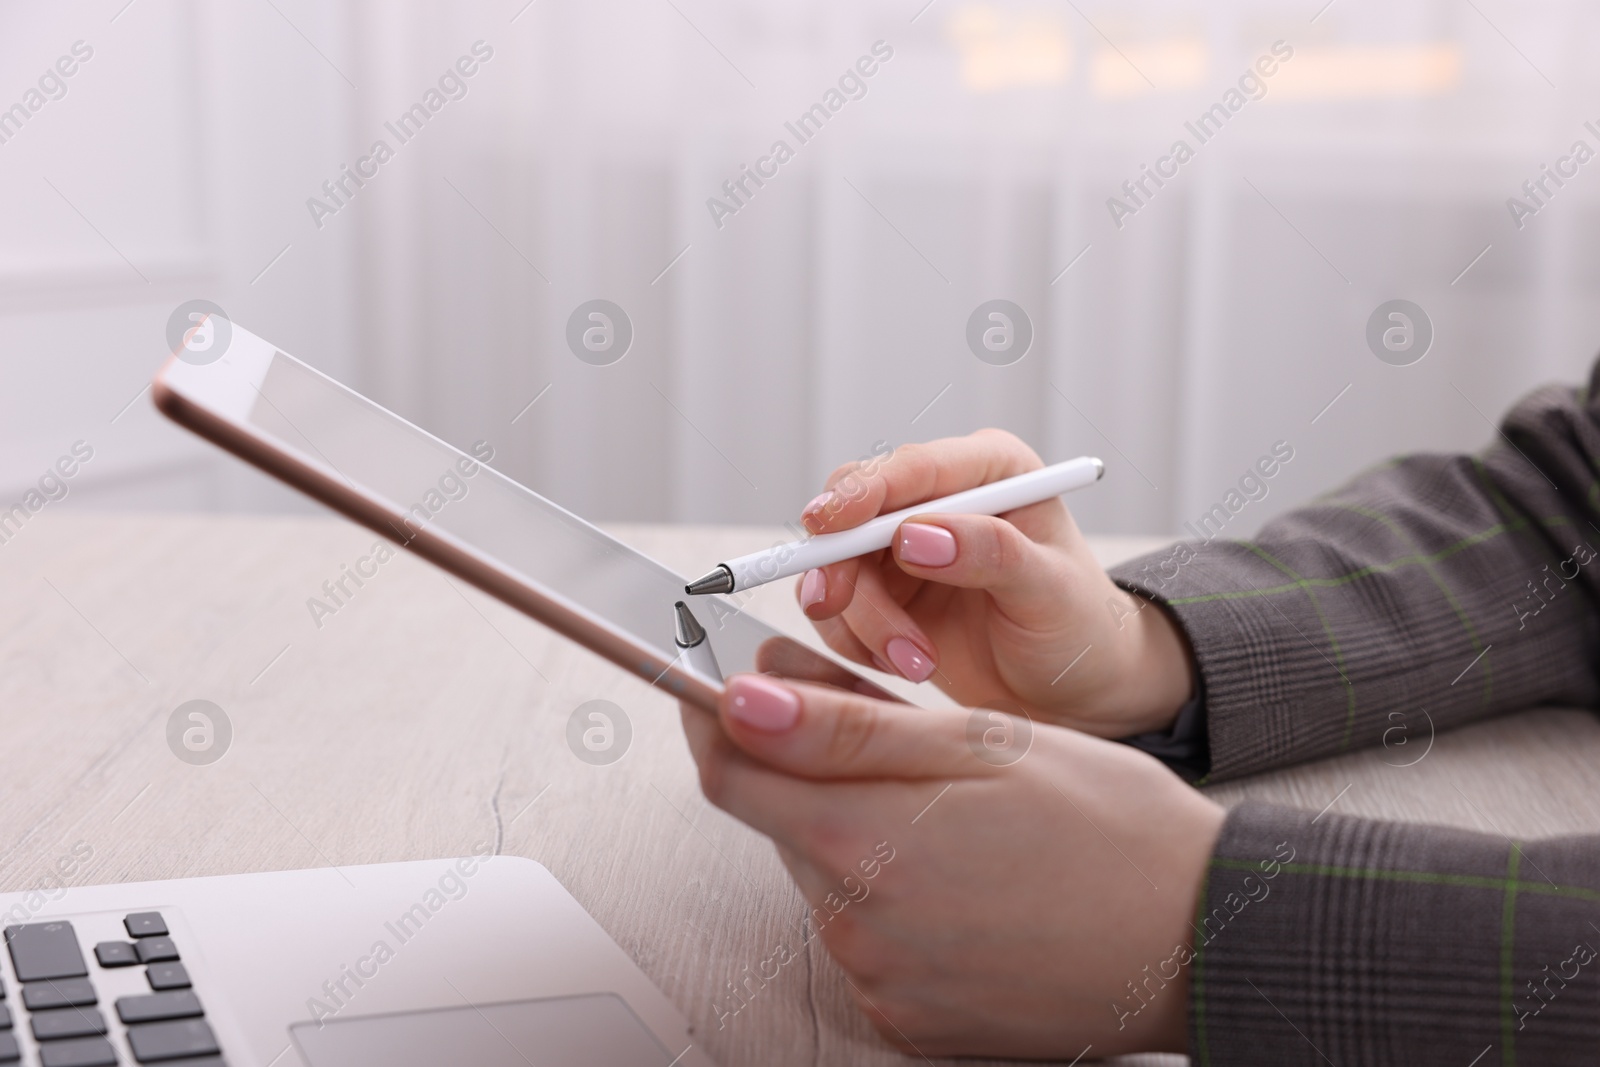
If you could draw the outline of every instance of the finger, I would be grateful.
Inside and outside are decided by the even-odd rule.
[[[848,827],[859,823],[864,797],[840,783],[822,783],[793,777],[762,764],[732,744],[714,716],[693,705],[680,702],[680,712],[687,739],[697,766],[702,791],[709,802],[774,840],[792,872],[797,868],[786,857],[806,857],[804,862],[815,867],[814,847],[819,837],[834,840],[843,837]]]
[[[831,649],[848,659],[864,665],[871,665],[888,674],[902,674],[901,670],[882,655],[888,642],[901,633],[909,634],[912,648],[904,650],[901,661],[916,674],[915,667],[933,663],[925,649],[931,647],[931,643],[910,619],[903,607],[924,583],[907,575],[886,553],[874,554],[885,561],[881,567],[852,567],[855,577],[846,588],[848,599],[842,610],[848,614],[813,618],[813,626]],[[879,621],[871,631],[879,636],[868,645],[852,626],[851,618],[882,620],[886,615],[897,622],[887,624],[891,630],[896,624],[901,628],[892,636]],[[880,589],[885,581],[903,583],[904,589]],[[867,591],[860,590],[861,576],[870,572],[876,577],[867,581]]]
[[[812,649],[790,638],[777,637],[768,639],[758,648],[755,661],[757,671],[781,676],[788,679],[832,686],[882,700],[899,700],[900,698],[850,671]]]
[[[826,893],[832,890],[836,884],[835,880],[815,867],[803,854],[788,846],[774,842],[775,848],[781,861],[807,903],[814,905],[819,904]]]
[[[841,617],[858,640],[877,657],[880,668],[886,663],[896,674],[915,682],[926,681],[937,669],[938,656],[934,644],[886,585],[886,576],[874,568],[864,568],[859,571],[856,589],[850,604]]]
[[[816,783],[804,783],[810,794],[797,795],[793,787],[802,783],[758,763],[732,743],[721,726],[717,716],[686,702],[680,702],[680,717],[699,775],[702,792],[711,803],[782,844],[795,841],[794,824],[778,818],[778,814],[786,809],[792,814],[808,812],[815,804]]]
[[[680,700],[680,717],[692,756],[698,766],[702,766],[717,754],[719,744],[728,754],[737,753],[737,747],[732,744],[722,729],[717,716],[695,705]]]
[[[878,658],[854,634],[842,619],[827,619],[814,623],[814,627],[830,649],[852,661],[867,666],[879,666]]]
[[[771,839],[780,857],[810,903],[819,903],[827,892],[840,890],[844,877],[861,873],[862,863],[884,839],[889,827],[908,824],[944,785],[921,781],[814,781],[795,777],[760,764],[737,749],[721,750],[701,770],[701,785],[708,801]]]
[[[812,533],[834,532],[850,528],[878,515],[1043,467],[1039,456],[1017,437],[1002,430],[986,429],[967,436],[901,446],[888,458],[869,470],[856,463],[837,469],[827,482],[827,491],[809,503],[801,516],[804,524]]]
[[[798,858],[798,863],[786,864],[799,877],[807,870],[814,873],[802,882],[802,890],[811,901],[818,898],[812,894],[830,882],[835,886],[886,835],[886,827],[908,824],[944,783],[870,780],[824,782],[795,777],[769,767],[736,750],[719,756],[701,771],[702,788],[709,802],[772,840],[781,852]]]
[[[891,550],[899,569],[914,577],[954,587],[987,590],[1003,603],[1006,615],[1019,624],[1045,626],[1060,623],[1065,605],[1073,604],[1075,589],[1088,590],[1095,575],[1077,573],[1068,556],[1029,538],[1016,524],[1003,517],[941,514],[915,517],[900,525]]]
[[[709,802],[772,839],[781,858],[810,904],[819,904],[828,892],[853,888],[844,878],[869,870],[861,862],[883,840],[885,826],[904,824],[924,808],[943,786],[924,781],[814,781],[794,776],[760,763],[728,742],[716,719],[698,708],[684,703],[680,706],[699,768],[702,789]]]
[[[806,572],[796,585],[797,599],[803,611],[812,621],[834,617],[844,610],[852,598],[858,573],[863,561],[877,561],[888,557],[886,553],[873,553],[864,557],[856,557]]]
[[[916,779],[984,776],[994,769],[969,749],[966,738],[968,713],[961,709],[926,709],[907,704],[880,701],[836,689],[779,681],[763,675],[739,674],[730,679],[719,702],[719,719],[728,738],[743,752],[786,774],[819,779]]]

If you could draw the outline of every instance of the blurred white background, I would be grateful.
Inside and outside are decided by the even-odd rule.
[[[140,509],[300,510],[311,506],[162,420],[140,390],[163,359],[166,318],[182,300],[213,299],[241,324],[458,444],[490,440],[502,469],[592,519],[767,522],[793,517],[832,467],[874,447],[1003,425],[1053,460],[1091,452],[1107,459],[1108,480],[1070,502],[1089,531],[1171,533],[1212,504],[1279,439],[1297,455],[1230,536],[1395,451],[1480,448],[1504,407],[1538,381],[1579,378],[1600,343],[1600,162],[1582,168],[1519,230],[1505,202],[1580,139],[1599,149],[1600,76],[1589,54],[1600,10],[1572,0],[1154,2],[1079,0],[512,0],[454,4],[365,0],[111,1],[42,4],[0,2],[0,108],[23,103],[0,144],[0,499],[9,504],[78,438],[96,449],[64,506]],[[1427,358],[1407,368],[1380,363],[1363,340],[1370,313],[1397,296],[1422,305],[1437,333]],[[980,363],[964,341],[968,314],[991,297],[1015,301],[1033,320],[1033,348],[1010,367]],[[579,361],[563,339],[568,314],[593,297],[622,305],[636,333],[626,358],[602,368]],[[894,55],[807,145],[784,129],[880,39]],[[1208,144],[1185,129],[1280,39],[1295,53]],[[406,145],[386,129],[480,39],[493,55]],[[1114,225],[1106,201],[1183,137],[1198,153],[1137,214]],[[797,156],[719,228],[705,203],[781,138]],[[395,156],[320,228],[306,203],[382,138]],[[56,98],[28,110],[29,91],[78,40],[93,50]]]

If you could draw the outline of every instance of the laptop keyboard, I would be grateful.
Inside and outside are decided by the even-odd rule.
[[[173,1067],[225,1067],[217,1043],[166,923],[159,912],[137,912],[122,919],[129,940],[103,941],[93,946],[93,965],[86,959],[72,922],[56,921],[7,926],[4,935],[14,974],[21,986],[19,998],[11,998],[0,981],[0,1065],[20,1064],[23,1056],[17,1033],[24,1025],[38,1047],[37,1067],[110,1067],[127,1062],[112,1041],[120,1030],[136,1064],[169,1064]],[[108,970],[143,967],[149,991],[115,997],[109,1006],[102,1004],[94,980]]]

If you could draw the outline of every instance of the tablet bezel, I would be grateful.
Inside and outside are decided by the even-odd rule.
[[[474,464],[480,461],[234,323],[227,352],[213,362],[202,364],[171,355],[152,381],[154,405],[170,419],[269,474],[529,616],[666,692],[714,713],[723,687],[683,667],[681,657],[666,658],[647,642],[554,592],[531,584],[492,557],[432,526],[406,526],[403,507],[344,479],[333,467],[302,455],[248,423],[248,415],[259,387],[273,358],[281,354]],[[577,515],[565,514],[625,551],[643,555]],[[231,379],[212,370],[220,365],[234,369],[240,376]],[[767,625],[775,638],[785,635]]]

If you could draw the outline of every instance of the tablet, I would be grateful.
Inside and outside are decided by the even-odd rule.
[[[683,658],[674,639],[674,609],[687,580],[581,518],[279,349],[210,310],[172,342],[174,353],[152,382],[155,405],[174,421],[646,680],[712,711],[722,684]],[[692,606],[723,673],[771,669],[776,662],[817,656],[722,597],[701,597]],[[828,677],[865,692],[877,689],[832,660],[825,671],[800,670],[797,676]]]

